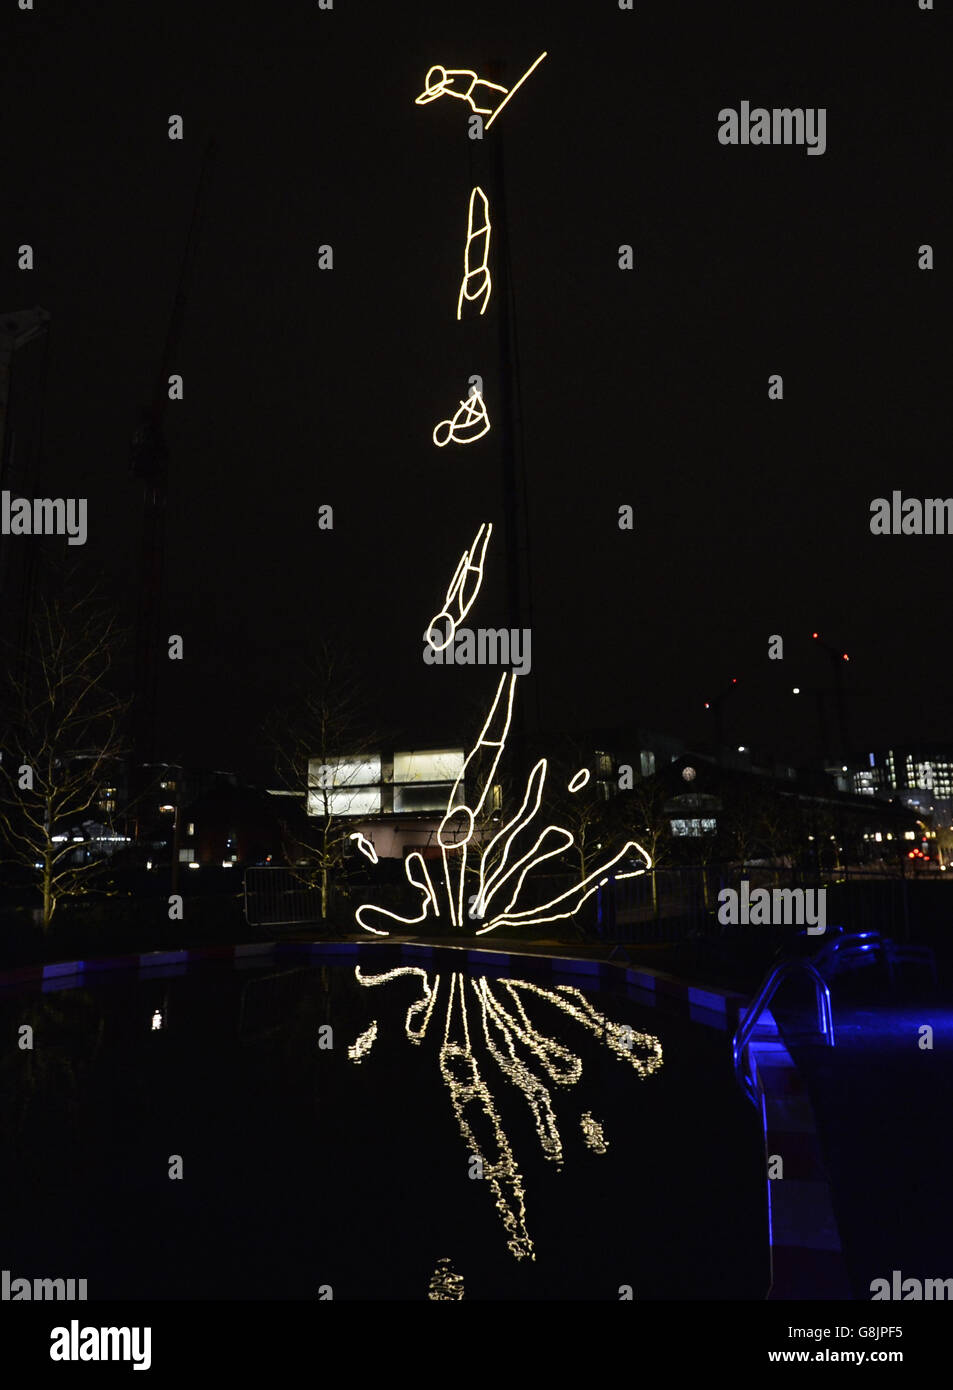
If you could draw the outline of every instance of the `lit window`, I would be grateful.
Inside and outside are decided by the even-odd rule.
[[[194,822],[189,822],[187,828],[187,835],[190,837],[194,836],[195,832],[195,826]]]
[[[395,783],[426,782],[454,782],[463,771],[465,756],[463,749],[439,749],[420,752],[394,752],[393,779]]]
[[[717,826],[716,818],[703,817],[705,818],[671,819],[672,833],[677,836],[701,837],[706,834],[715,833]]]
[[[655,771],[655,755],[653,751],[649,750],[642,750],[640,753],[640,768],[642,776],[647,777],[653,775]]]
[[[325,814],[342,816],[378,814],[381,810],[381,791],[379,787],[356,787],[331,790],[311,790],[308,794],[307,810],[309,815],[325,816]]]
[[[448,794],[446,784],[431,786],[415,784],[415,785],[395,786],[394,792],[393,809],[396,814],[403,814],[418,812],[443,813],[447,808]]]
[[[379,754],[372,754],[362,758],[331,757],[325,760],[318,758],[309,758],[308,789],[317,789],[351,787],[368,787],[381,783],[381,758]]]

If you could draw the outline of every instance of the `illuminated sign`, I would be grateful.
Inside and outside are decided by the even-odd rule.
[[[479,312],[482,317],[488,304],[492,285],[488,264],[490,237],[491,232],[488,203],[482,189],[477,186],[472,191],[469,199],[467,233],[464,262],[464,276],[458,296],[457,319],[461,320],[463,301],[473,302],[482,296],[483,300]],[[477,198],[479,202],[481,225],[474,227],[474,211]],[[471,291],[469,284],[476,278],[480,279],[477,287]]]
[[[424,638],[435,651],[443,651],[453,640],[457,627],[468,614],[479,592],[482,582],[486,549],[492,532],[492,523],[482,523],[470,548],[463,552],[445,596],[443,607],[431,620]],[[438,645],[433,636],[435,626],[442,618],[447,620],[447,629],[445,640]]]
[[[452,418],[440,421],[433,431],[433,443],[439,447],[443,447],[451,441],[461,444],[468,444],[474,442],[489,431],[490,425],[485,405],[480,391],[474,389],[465,400],[461,400],[460,407]]]
[[[487,130],[517,91],[547,55],[544,50],[511,88],[479,78],[475,71],[467,69],[449,69],[439,64],[432,66],[426,76],[424,90],[415,99],[415,105],[426,105],[445,95],[465,101],[473,112],[490,118],[486,123]],[[483,106],[477,102],[489,102]]]

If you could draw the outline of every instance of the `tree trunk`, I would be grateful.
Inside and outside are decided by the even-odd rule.
[[[45,933],[49,928],[55,904],[52,888],[52,857],[53,849],[48,838],[44,854],[43,883],[43,905],[42,928]]]

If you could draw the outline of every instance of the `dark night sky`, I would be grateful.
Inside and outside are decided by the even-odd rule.
[[[219,142],[180,352],[186,399],[169,408],[168,631],[184,634],[186,661],[163,666],[163,742],[168,755],[268,776],[259,730],[311,636],[342,629],[386,722],[414,743],[470,735],[474,697],[495,687],[489,670],[426,668],[419,638],[480,520],[497,522],[484,591],[468,624],[505,625],[499,432],[467,448],[435,450],[429,435],[481,371],[492,422],[497,365],[493,299],[484,322],[454,320],[473,158],[463,102],[412,103],[433,61],[482,69],[496,58],[511,82],[544,47],[550,54],[485,137],[505,136],[509,238],[518,332],[533,579],[533,674],[544,724],[641,722],[693,739],[705,736],[704,698],[742,676],[726,725],[731,739],[805,759],[815,752],[815,707],[788,692],[827,681],[827,666],[807,637],[814,627],[851,652],[852,730],[861,749],[910,738],[951,741],[949,643],[952,537],[871,537],[868,504],[877,495],[950,496],[948,314],[942,314],[949,225],[943,198],[950,162],[940,17],[907,3],[674,5],[432,4],[300,0],[272,5],[38,0],[34,15],[5,4],[0,80],[5,110],[0,235],[0,310],[43,305],[53,316],[43,492],[90,499],[88,560],[133,610],[142,486],[127,471],[136,408],[151,395],[206,137]],[[722,147],[715,138],[720,107],[826,106],[828,149]],[[34,244],[37,270],[17,273],[15,246]],[[934,244],[938,270],[917,271],[920,243]],[[637,270],[618,271],[616,247],[633,243]],[[768,634],[785,636],[785,661],[767,661]],[[617,507],[636,507],[635,532],[618,531]],[[335,506],[334,533],[316,529],[320,504]],[[184,116],[185,142],[167,140],[169,114]],[[334,245],[334,271],[317,270],[317,246]],[[785,401],[767,399],[772,372],[784,375]]]

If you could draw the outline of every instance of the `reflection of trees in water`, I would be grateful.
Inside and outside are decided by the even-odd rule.
[[[0,1049],[0,1086],[5,1136],[15,1158],[36,1155],[48,1141],[58,1150],[63,1143],[62,1120],[76,1121],[84,1104],[86,1075],[101,1053],[106,1022],[100,1000],[85,990],[66,990],[9,1002],[5,1010],[12,1045]],[[19,1049],[21,1026],[29,1025],[33,1032],[33,1049]]]
[[[543,1156],[558,1166],[563,1164],[563,1148],[553,1101],[553,1090],[569,1091],[582,1080],[583,1059],[551,1036],[531,1015],[541,1001],[592,1035],[624,1065],[629,1065],[642,1080],[662,1068],[662,1047],[658,1038],[613,1021],[599,1012],[579,989],[563,985],[548,989],[523,980],[471,978],[453,971],[447,984],[443,1036],[439,1051],[439,1068],[469,1154],[478,1157],[507,1235],[507,1246],[516,1259],[535,1259],[533,1243],[526,1227],[524,1182],[511,1145],[498,1114],[490,1086],[481,1071],[479,1052],[492,1059],[491,1075],[501,1074],[528,1105]],[[403,976],[419,976],[423,992],[407,1009],[404,1026],[407,1039],[416,1046],[424,1041],[441,992],[441,975],[430,976],[423,967],[399,967],[375,976],[364,975],[358,965],[354,975],[360,985],[370,989]],[[587,1110],[578,1116],[583,1136],[592,1153],[604,1155],[609,1147],[601,1123]],[[349,1051],[350,1060],[358,1063],[372,1051],[379,1032],[375,1019]]]

